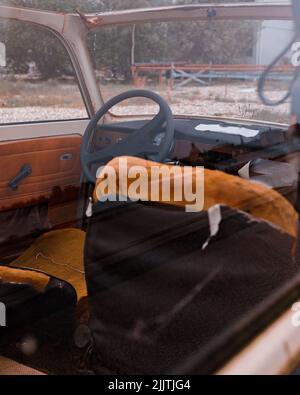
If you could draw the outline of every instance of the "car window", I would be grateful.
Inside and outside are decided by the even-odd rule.
[[[87,117],[87,113],[76,79],[68,53],[59,40],[52,32],[28,23],[16,21],[1,21],[0,26],[1,58],[0,65],[0,124],[17,123],[39,121],[49,121],[78,119]]]
[[[90,50],[94,59],[96,71],[103,95],[106,100],[120,92],[135,88],[151,89],[161,94],[170,104],[175,114],[221,116],[285,123],[289,122],[289,102],[274,108],[262,105],[257,93],[257,81],[263,70],[288,43],[293,33],[293,23],[289,21],[270,20],[266,21],[252,20],[210,20],[197,22],[193,21],[151,23],[100,29],[90,32],[89,37]],[[281,59],[266,84],[267,95],[274,99],[285,95],[292,78],[294,68],[291,63],[292,53]],[[119,115],[141,114],[152,110],[142,102],[125,106],[124,104],[115,109]]]

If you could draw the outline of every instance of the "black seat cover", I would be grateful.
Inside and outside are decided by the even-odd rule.
[[[50,315],[75,306],[77,301],[77,296],[73,287],[69,284],[61,280],[49,276],[49,282],[43,290],[36,289],[33,285],[25,282],[0,282],[0,302],[4,304],[6,312],[6,326],[0,327],[0,335],[4,335],[8,333],[12,333],[12,330],[19,329],[24,330],[25,326],[30,326],[35,324],[41,319],[50,317]],[[33,277],[37,272],[24,269],[16,269],[16,271],[32,273]]]
[[[293,239],[265,221],[258,221],[241,212],[222,206],[222,222],[217,236],[213,238],[205,250],[201,248],[210,235],[210,229],[207,213],[187,213],[169,206],[135,203],[103,203],[98,205],[88,227],[85,251],[85,265],[91,315],[89,326],[93,337],[94,351],[101,363],[120,374],[164,374],[172,371],[197,350],[205,347],[264,301],[298,272],[298,267],[291,255]],[[94,367],[97,372],[97,362]]]

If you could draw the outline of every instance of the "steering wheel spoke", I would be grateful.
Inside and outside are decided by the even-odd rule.
[[[159,146],[156,146],[152,143],[148,142],[143,145],[140,150],[140,154],[149,155],[157,155],[159,152]]]
[[[96,177],[89,168],[96,164],[103,165],[113,158],[120,156],[138,156],[147,157],[151,156],[153,160],[161,161],[167,156],[171,148],[174,136],[174,124],[172,112],[169,106],[162,97],[152,92],[143,90],[134,90],[119,95],[107,102],[97,113],[91,120],[84,135],[81,150],[81,162],[84,173],[88,181],[94,183],[96,182]],[[99,151],[93,152],[89,152],[89,144],[96,129],[99,121],[112,107],[127,99],[134,97],[141,97],[150,99],[159,105],[160,110],[157,115],[138,130],[135,131],[123,140]],[[164,129],[165,137],[159,145],[154,143],[154,136],[161,130],[164,125]]]
[[[156,132],[162,126],[165,121],[165,119],[163,113],[160,111],[152,120],[146,123],[143,127],[138,130],[139,135],[144,136],[149,136],[149,133]]]

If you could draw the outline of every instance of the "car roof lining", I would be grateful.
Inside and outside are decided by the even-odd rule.
[[[292,10],[290,5],[286,3],[270,3],[266,4],[248,3],[221,3],[219,4],[198,4],[158,7],[126,10],[89,14],[84,14],[78,10],[76,11],[84,21],[88,29],[93,30],[105,26],[109,26],[150,22],[187,20],[224,20],[228,19],[247,20],[292,20]]]

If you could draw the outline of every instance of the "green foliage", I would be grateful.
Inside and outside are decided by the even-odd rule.
[[[136,27],[135,38],[136,38],[135,59],[139,62],[169,62],[176,61],[212,63],[229,63],[242,61],[253,46],[253,25],[242,22],[212,22],[161,23],[140,25]],[[60,74],[72,74],[72,69],[68,56],[59,41],[51,32],[33,25],[17,22],[0,23],[0,41],[7,43],[7,55],[14,72],[26,72],[28,68],[27,63],[35,61],[43,78],[48,79]],[[132,42],[132,27],[119,27],[117,28],[107,28],[91,32],[88,36],[88,43],[97,68],[113,67],[130,78],[130,74]],[[5,4],[67,12],[75,12],[76,8],[83,12],[100,12],[121,9],[147,7],[170,4],[179,4],[209,2],[205,0],[90,0],[86,1],[80,0],[61,1],[57,0],[3,0],[0,4]]]
[[[28,64],[34,61],[43,79],[48,79],[63,74],[68,75],[72,73],[72,66],[66,51],[58,39],[49,31],[38,26],[21,22],[14,21],[7,23],[0,23],[0,40],[6,44],[7,52],[7,57],[8,63],[14,73],[26,73],[28,70]]]

